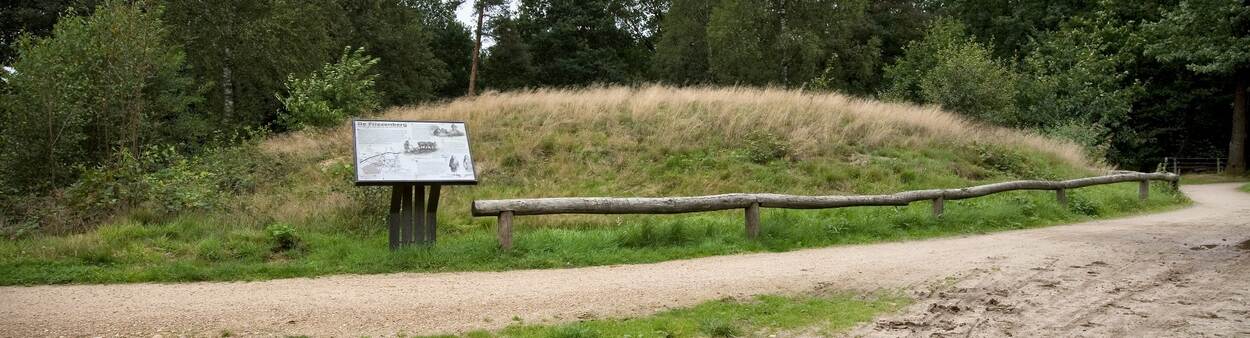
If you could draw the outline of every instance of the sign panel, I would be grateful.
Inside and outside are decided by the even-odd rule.
[[[375,185],[405,183],[476,184],[475,168],[470,151],[468,133],[463,122],[441,121],[398,121],[376,120],[353,120],[353,131],[356,178],[356,185]]]

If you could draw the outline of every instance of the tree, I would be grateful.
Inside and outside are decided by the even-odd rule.
[[[315,2],[268,0],[171,0],[163,19],[171,25],[172,35],[188,53],[189,72],[200,83],[213,86],[207,91],[204,104],[195,107],[211,125],[236,128],[268,125],[276,120],[280,104],[272,94],[282,89],[283,81],[288,74],[307,74],[336,57],[343,45],[341,41],[348,25],[342,14],[343,10],[333,2]]]
[[[13,65],[17,72],[6,77],[9,84],[3,102],[7,113],[3,148],[12,150],[1,154],[0,163],[8,174],[4,183],[38,191],[67,183],[75,177],[76,167],[98,164],[122,149],[136,155],[144,145],[159,141],[161,123],[183,111],[196,99],[188,78],[183,75],[184,56],[182,50],[172,41],[160,18],[162,8],[145,2],[129,3],[114,0],[98,7],[89,18],[67,13],[54,27],[51,36],[43,38],[24,36],[17,44],[18,55]]]
[[[405,105],[435,98],[441,92],[457,92],[463,87],[450,88],[445,86],[451,78],[450,65],[466,66],[468,54],[468,37],[464,27],[454,20],[453,13],[446,3],[438,1],[419,2],[409,6],[390,0],[345,0],[342,5],[349,25],[351,34],[341,41],[335,41],[336,48],[341,51],[346,45],[363,47],[380,60],[376,68],[380,75],[377,82],[378,90],[383,93],[383,105]],[[437,53],[432,47],[437,40],[440,47]]]
[[[696,84],[709,82],[710,78],[708,62],[709,50],[707,39],[707,28],[714,2],[702,0],[674,0],[669,11],[662,21],[662,32],[656,47],[655,55],[652,64],[652,70],[655,79],[665,82],[677,84],[692,83]]]
[[[903,57],[885,70],[892,85],[884,95],[889,98],[905,100],[921,103],[933,103],[955,112],[986,121],[1001,123],[1015,115],[1015,73],[992,58],[989,49],[965,35],[963,26],[957,22],[949,20],[939,20],[932,25],[923,40],[909,44]]]
[[[1075,0],[948,0],[937,2],[938,13],[954,18],[965,24],[969,32],[980,42],[991,47],[994,58],[1016,60],[1027,55],[1029,43],[1047,32],[1056,30],[1066,21],[1099,5],[1099,1]]]
[[[99,0],[11,0],[0,3],[0,65],[6,65],[16,57],[16,43],[23,33],[38,37],[43,37],[50,33],[60,14],[70,12],[76,15],[89,15],[91,10],[99,4]]]
[[[641,78],[647,62],[647,55],[628,30],[618,26],[618,22],[628,18],[622,18],[627,2],[609,0],[523,0],[520,5],[517,26],[523,41],[529,46],[537,72],[534,85],[560,86],[583,85],[595,83],[622,83]]]
[[[489,50],[483,61],[482,70],[482,77],[484,87],[500,90],[516,89],[533,85],[537,82],[538,70],[534,65],[533,58],[530,47],[522,38],[515,19],[507,15],[500,15],[494,21],[490,30],[496,43]]]
[[[391,104],[410,104],[435,97],[453,97],[465,94],[469,78],[471,57],[474,48],[472,34],[469,27],[457,20],[455,11],[464,0],[400,0],[400,4],[404,5],[400,10],[420,18],[422,29],[431,37],[424,48],[431,50],[435,58],[443,63],[443,68],[447,75],[433,95],[423,95],[421,99],[414,99]],[[389,64],[388,57],[383,57],[382,64]],[[399,58],[410,58],[411,56],[400,54]],[[380,84],[386,83],[388,79],[382,78]],[[399,93],[388,93],[388,95],[393,97]],[[436,75],[436,73],[425,73],[429,75]],[[359,43],[354,41],[348,44]]]
[[[366,55],[363,48],[352,49],[347,47],[338,61],[330,64],[304,78],[289,76],[286,84],[287,94],[278,97],[285,109],[280,115],[280,123],[289,130],[298,130],[307,127],[327,127],[335,125],[345,118],[373,111],[380,107],[380,95],[375,88],[375,79],[379,76],[371,70],[379,62],[377,58]]]
[[[1007,122],[1010,126],[1036,129],[1075,141],[1085,146],[1092,153],[1105,154],[1115,138],[1122,135],[1108,127],[1122,125],[1131,115],[1136,98],[1143,88],[1139,83],[1128,81],[1126,72],[1120,71],[1120,61],[1106,52],[1107,44],[1101,36],[1084,31],[1085,27],[1077,26],[1043,34],[1029,46],[1031,53],[1025,57],[1020,67],[1023,75],[1019,84],[1019,114]]]
[[[987,49],[974,42],[952,48],[939,50],[937,57],[938,63],[921,78],[920,87],[925,103],[937,103],[945,109],[985,121],[1004,123],[1015,115],[1016,76],[1010,69],[995,62]]]
[[[962,45],[974,44],[965,26],[955,20],[944,18],[933,22],[927,29],[923,38],[909,43],[904,49],[904,54],[891,65],[884,68],[884,78],[888,85],[882,96],[892,99],[916,102],[921,102],[925,101],[921,88],[921,82],[928,72],[937,66],[939,62],[937,56],[941,51],[958,48]]]
[[[496,13],[498,9],[506,4],[504,0],[479,0],[474,3],[474,8],[476,15],[476,26],[469,79],[467,95],[472,96],[476,95],[476,84],[482,41],[484,22],[489,13]]]
[[[1214,0],[1184,0],[1178,5],[1164,13],[1163,18],[1146,26],[1146,30],[1157,41],[1147,46],[1146,53],[1164,62],[1183,63],[1187,69],[1201,75],[1216,77],[1231,77],[1233,90],[1233,112],[1231,122],[1231,134],[1228,149],[1228,172],[1233,173],[1244,173],[1246,169],[1247,115],[1247,79],[1250,75],[1250,1]]]

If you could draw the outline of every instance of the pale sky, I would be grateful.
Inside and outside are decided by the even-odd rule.
[[[476,26],[476,17],[473,9],[473,5],[477,0],[466,0],[457,8],[456,13],[457,19],[468,27],[472,34]],[[484,49],[494,44],[493,40],[484,36],[482,44],[483,49]],[[506,0],[506,1],[513,10],[518,9],[519,1]]]

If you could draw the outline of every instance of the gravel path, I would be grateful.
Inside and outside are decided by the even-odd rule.
[[[1070,336],[1075,335],[1187,335],[1195,333],[1250,335],[1250,242],[1250,195],[1236,191],[1235,183],[1184,187],[1196,205],[1179,211],[1128,218],[976,236],[771,253],[724,256],[652,264],[506,272],[416,273],[289,279],[258,282],[0,287],[0,336],[216,335],[226,330],[236,335],[308,334],[345,336],[448,333],[505,327],[517,318],[529,322],[556,322],[599,317],[639,315],[725,297],[744,297],[755,294],[809,292],[815,289],[855,289],[902,288],[916,293],[922,300],[900,313],[859,328],[856,334],[898,336],[941,334]]]

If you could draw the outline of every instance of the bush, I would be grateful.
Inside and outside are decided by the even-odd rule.
[[[922,40],[912,42],[906,47],[904,55],[885,69],[885,78],[889,81],[889,86],[883,96],[892,99],[940,105],[945,109],[988,121],[1001,122],[1015,115],[1016,81],[1017,76],[1011,69],[992,58],[988,47],[974,41],[963,25],[956,21],[943,19],[933,22]]]
[[[190,79],[182,73],[184,55],[178,44],[172,43],[162,22],[160,7],[141,2],[108,1],[87,18],[68,12],[58,20],[50,36],[39,38],[27,35],[17,41],[18,56],[12,65],[16,72],[6,75],[7,88],[0,99],[5,127],[0,153],[0,168],[7,176],[4,185],[18,188],[20,193],[42,193],[72,182],[79,166],[91,166],[107,160],[118,149],[125,148],[136,154],[146,144],[154,144],[157,123],[174,119],[199,97],[192,90]]]
[[[371,72],[372,67],[378,63],[379,59],[366,55],[363,48],[354,49],[347,47],[338,62],[326,65],[306,78],[298,78],[293,75],[288,76],[286,86],[288,93],[285,97],[279,95],[278,98],[285,110],[279,114],[279,122],[285,127],[291,130],[298,130],[307,127],[324,127],[331,126],[348,117],[379,109],[381,95],[375,88],[375,81],[377,74]]]
[[[266,226],[266,233],[272,246],[272,251],[276,253],[287,252],[300,248],[301,241],[294,228],[289,225],[281,223],[275,223]]]
[[[1016,76],[1011,70],[995,62],[991,57],[988,49],[974,43],[968,43],[954,48],[938,51],[938,64],[924,75],[920,83],[922,95],[926,103],[935,103],[946,109],[985,121],[1003,123],[1009,118],[1015,116]]]

